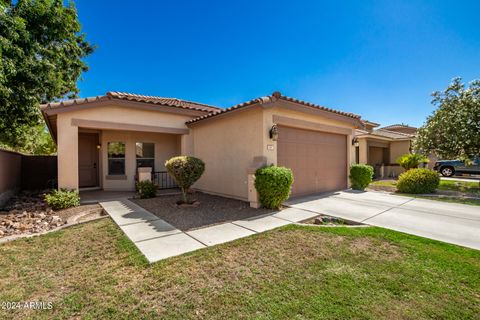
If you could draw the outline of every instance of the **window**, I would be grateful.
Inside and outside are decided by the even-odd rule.
[[[136,156],[137,168],[142,167],[151,167],[153,172],[154,170],[155,155],[154,148],[154,143],[147,143],[137,142],[136,145]]]
[[[108,175],[125,175],[125,143],[121,142],[108,142]]]

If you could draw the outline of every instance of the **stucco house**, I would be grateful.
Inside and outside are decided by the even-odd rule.
[[[355,145],[356,163],[368,164],[374,167],[375,171],[375,176],[379,178],[396,177],[404,171],[396,162],[397,158],[403,155],[411,152],[411,145],[416,133],[417,128],[402,124],[396,124],[378,128],[381,124],[365,120],[361,120],[364,124],[364,128],[355,130]]]
[[[58,187],[76,189],[96,187],[105,190],[134,190],[139,167],[152,167],[154,172],[165,171],[164,162],[174,155],[191,155],[201,158],[206,164],[205,173],[194,186],[197,190],[243,200],[256,201],[252,178],[255,169],[262,165],[271,164],[286,166],[293,170],[295,178],[292,196],[346,189],[348,185],[348,169],[350,164],[355,162],[355,150],[353,143],[357,129],[363,129],[365,125],[358,115],[331,109],[285,96],[278,92],[225,109],[194,102],[175,99],[116,92],[108,92],[103,96],[70,100],[42,105],[41,110],[58,148]]]

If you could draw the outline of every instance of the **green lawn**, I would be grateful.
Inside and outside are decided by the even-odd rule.
[[[337,319],[420,319],[477,319],[480,312],[480,251],[463,248],[379,228],[331,228],[290,226],[166,260],[150,266],[132,244],[109,218],[34,238],[16,241],[0,245],[0,301],[52,301],[55,307],[50,311],[0,310],[0,319],[26,318],[147,319],[163,318],[232,319],[299,319],[314,318]]]
[[[478,182],[470,181],[462,181],[444,180],[440,180],[439,190],[443,190],[454,191],[469,193],[478,194],[480,195],[480,185]]]
[[[470,195],[476,196],[480,196],[480,187],[478,182],[464,181],[441,180],[439,186],[437,190],[448,191],[454,191],[459,192]],[[427,196],[419,195],[403,194],[401,195],[414,196],[420,198],[428,199],[447,202],[466,204],[473,205],[480,205],[480,199],[465,198],[446,195],[438,196]],[[378,180],[372,182],[368,187],[374,190],[380,190],[394,192],[396,191],[396,180]]]
[[[480,194],[480,186],[478,182],[468,181],[441,180],[439,185],[438,190],[442,190],[453,191],[468,193]],[[396,180],[378,180],[372,182],[369,186],[376,186],[396,188]]]
[[[480,199],[470,198],[453,197],[449,196],[430,196],[418,195],[414,195],[415,197],[425,199],[440,201],[454,203],[466,204],[471,205],[475,205],[480,206]],[[411,194],[401,194],[403,195],[412,196]]]

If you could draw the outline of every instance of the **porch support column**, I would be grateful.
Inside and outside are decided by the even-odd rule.
[[[368,146],[367,139],[359,139],[359,163],[362,164],[367,164],[368,162]]]
[[[79,185],[78,151],[78,127],[72,125],[69,119],[63,119],[63,115],[59,115],[57,119],[57,146],[58,182],[58,188],[78,189]]]
[[[193,136],[190,129],[190,133],[188,134],[182,134],[180,137],[180,144],[181,148],[180,149],[181,155],[185,155],[192,156],[193,154]]]

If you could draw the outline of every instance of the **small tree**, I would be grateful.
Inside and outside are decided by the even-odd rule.
[[[437,91],[432,94],[433,98],[432,103],[437,108],[431,116],[429,116],[424,124],[418,131],[417,136],[414,142],[414,149],[423,154],[427,155],[433,153],[442,158],[454,158],[469,159],[480,154],[480,80],[476,80],[471,82],[468,88],[461,82],[461,78],[455,78],[449,86],[443,92]]]
[[[418,168],[419,165],[423,163],[427,163],[429,162],[428,158],[423,155],[415,153],[411,153],[413,154],[405,154],[400,157],[395,161],[406,170],[409,170],[414,168]]]
[[[183,198],[183,203],[190,203],[188,199],[188,191],[191,186],[200,178],[203,173],[205,169],[205,163],[200,159],[194,157],[188,156],[178,156],[170,159],[165,162],[165,166],[168,172],[175,180],[177,184],[180,188],[182,192]]]
[[[433,93],[432,104],[437,107],[433,114],[429,116],[423,126],[418,130],[416,138],[414,142],[414,149],[423,154],[427,155],[433,153],[441,158],[448,159],[453,159],[457,158],[468,162],[474,157],[480,155],[480,80],[473,80],[467,88],[460,78],[454,78],[449,86],[442,92],[438,91]]]

